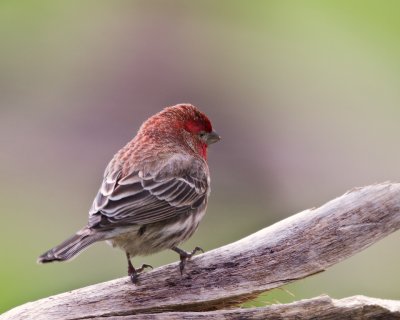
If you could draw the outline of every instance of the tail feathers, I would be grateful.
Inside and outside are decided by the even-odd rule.
[[[74,235],[59,245],[51,249],[40,256],[37,261],[39,263],[46,263],[56,261],[62,261],[69,260],[81,251],[87,247],[95,242],[103,239],[102,234],[94,232],[88,228],[83,228]]]

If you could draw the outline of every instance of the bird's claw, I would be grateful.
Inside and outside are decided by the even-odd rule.
[[[183,250],[176,247],[172,249],[177,252],[179,254],[180,258],[180,262],[179,267],[181,275],[183,275],[183,272],[187,261],[191,259],[193,255],[194,255],[198,252],[200,252],[204,253],[204,251],[203,249],[199,247],[195,247],[191,252],[187,252]]]
[[[200,247],[197,246],[192,250],[191,255],[192,256],[198,252],[200,252],[204,253],[204,250]]]
[[[142,264],[142,266],[140,268],[136,269],[136,272],[139,273],[143,272],[146,268],[154,269],[153,268],[151,265],[146,264]]]
[[[140,273],[144,272],[146,268],[154,269],[153,268],[152,266],[147,264],[143,264],[140,268],[136,269],[132,266],[129,266],[128,269],[128,275],[130,278],[133,284],[137,284],[138,280],[138,277]]]

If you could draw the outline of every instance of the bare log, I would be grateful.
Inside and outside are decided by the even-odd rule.
[[[256,296],[258,293],[269,290],[322,271],[360,251],[400,228],[400,183],[384,183],[354,189],[320,207],[303,211],[238,241],[195,257],[185,270],[184,276],[180,276],[177,263],[164,266],[140,276],[139,286],[133,286],[128,277],[90,286],[22,305],[4,314],[0,319],[87,319],[102,317],[137,315],[150,314],[175,311],[184,312],[195,312],[216,310],[229,307]]]
[[[349,319],[355,320],[382,319],[400,319],[400,301],[386,300],[373,298],[362,296],[355,296],[338,300],[332,299],[328,296],[324,295],[316,298],[304,300],[287,304],[278,304],[265,307],[246,309],[224,310],[201,312],[171,312],[152,314],[120,316],[113,317],[113,320],[174,320],[183,319],[191,320],[242,319],[265,320],[286,320],[311,319],[326,320]],[[104,320],[104,318],[89,318],[92,320]]]

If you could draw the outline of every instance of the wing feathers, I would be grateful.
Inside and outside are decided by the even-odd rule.
[[[109,199],[113,201],[115,201],[128,197],[132,196],[143,191],[143,188],[141,182],[137,182],[129,185],[117,185],[113,192],[109,195]]]
[[[89,219],[89,226],[96,228],[107,228],[133,224],[148,224],[168,219],[191,211],[206,203],[209,189],[207,176],[208,168],[205,162],[197,159],[191,159],[185,163],[180,158],[178,164],[168,163],[151,176],[147,168],[146,174],[139,170],[134,171],[125,177],[121,177],[121,169],[119,168],[114,172],[106,171],[105,178],[92,206]]]

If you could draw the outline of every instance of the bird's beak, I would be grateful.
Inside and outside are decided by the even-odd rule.
[[[221,138],[218,133],[213,130],[214,131],[209,132],[206,140],[207,145],[209,145],[219,141]]]

